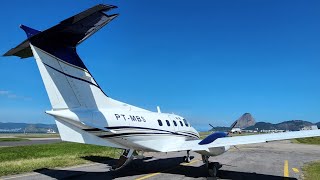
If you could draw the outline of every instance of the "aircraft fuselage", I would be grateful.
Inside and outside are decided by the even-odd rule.
[[[172,145],[175,146],[180,143],[190,140],[195,140],[200,138],[199,133],[182,117],[174,114],[160,113],[144,111],[139,112],[135,111],[128,111],[113,109],[104,109],[100,110],[67,110],[47,111],[47,113],[67,122],[80,129],[108,141],[125,147],[129,149],[133,149],[147,151],[161,151],[165,149],[164,145],[168,146]]]

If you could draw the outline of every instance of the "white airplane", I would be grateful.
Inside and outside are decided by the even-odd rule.
[[[161,113],[159,107],[157,113],[112,99],[105,94],[77,54],[76,47],[119,15],[118,14],[108,15],[106,12],[117,7],[110,5],[97,5],[65,20],[56,25],[42,32],[23,25],[19,26],[26,32],[27,39],[19,45],[7,52],[4,56],[17,56],[23,58],[34,57],[41,75],[53,109],[45,112],[54,117],[62,140],[73,142],[98,145],[124,149],[118,165],[113,168],[118,169],[126,165],[132,159],[134,151],[153,152],[187,151],[184,162],[190,162],[189,152],[193,151],[201,154],[203,161],[208,168],[210,176],[216,176],[217,172],[220,167],[219,163],[208,162],[209,157],[219,155],[227,151],[231,145],[249,144],[288,139],[320,136],[320,130],[315,130],[269,134],[232,137],[228,137],[228,133],[216,132],[201,140],[198,132],[183,117],[173,114]]]

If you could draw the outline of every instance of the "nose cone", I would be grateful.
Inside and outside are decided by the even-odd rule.
[[[200,140],[200,136],[198,132],[195,128],[191,127],[193,132],[197,135]]]

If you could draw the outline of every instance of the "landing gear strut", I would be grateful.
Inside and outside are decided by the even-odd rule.
[[[133,158],[132,153],[133,155],[134,150],[132,149],[126,149],[128,150],[124,150],[123,154],[121,155],[119,160],[118,161],[116,165],[111,168],[112,171],[115,171],[120,169],[127,165]]]
[[[208,168],[208,172],[211,177],[216,177],[219,169],[223,166],[217,162],[209,162],[209,156],[203,155],[202,156],[203,163],[205,163],[207,168]]]
[[[184,156],[184,157],[183,161],[187,163],[189,163],[191,161],[190,154],[190,150],[187,151],[187,156]]]

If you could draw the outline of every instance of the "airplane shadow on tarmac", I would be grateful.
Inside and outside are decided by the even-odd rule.
[[[199,167],[188,166],[180,165],[184,159],[181,157],[174,157],[176,158],[158,159],[146,158],[142,160],[137,159],[133,161],[127,166],[117,171],[96,172],[84,171],[70,170],[48,169],[47,168],[35,170],[35,172],[57,179],[114,179],[116,178],[136,176],[135,178],[141,177],[148,174],[153,173],[161,172],[168,175],[182,175],[186,177],[193,178],[199,178],[220,179],[252,180],[258,179],[261,180],[281,180],[285,177],[245,172],[240,172],[225,170],[220,170],[218,174],[218,178],[209,178],[207,170],[204,164]],[[116,163],[116,159],[114,159],[96,156],[87,156],[82,158],[93,162],[105,164],[108,166],[110,166]],[[296,179],[294,178],[285,178],[286,179],[292,179]]]

